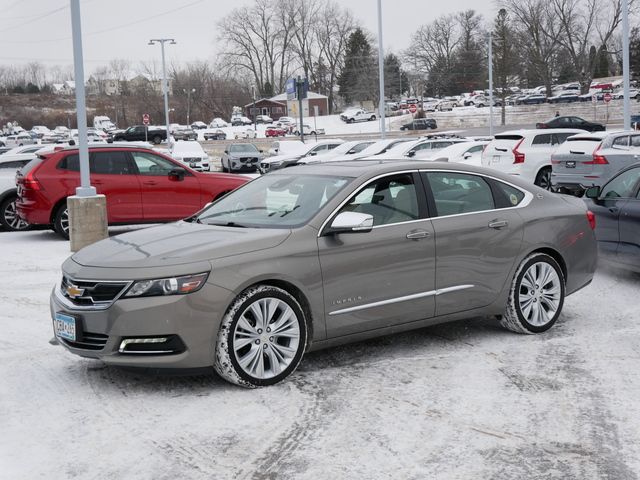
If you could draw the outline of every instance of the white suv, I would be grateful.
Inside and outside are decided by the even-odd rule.
[[[551,189],[551,173],[552,169],[551,156],[552,152],[570,136],[586,132],[578,129],[532,129],[530,130],[514,130],[495,135],[494,139],[487,146],[482,155],[482,166],[499,170],[508,174],[516,175],[545,189]]]

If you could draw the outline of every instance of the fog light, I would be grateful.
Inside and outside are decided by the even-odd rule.
[[[119,353],[124,354],[140,354],[163,355],[183,353],[186,349],[185,345],[178,335],[169,335],[162,337],[153,337],[123,338],[120,344]]]

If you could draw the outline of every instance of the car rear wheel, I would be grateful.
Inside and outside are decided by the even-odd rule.
[[[373,114],[370,118],[370,121],[374,121],[376,120],[376,116],[374,115]]]
[[[156,143],[156,145],[161,143],[161,137],[159,136],[154,136],[152,140],[155,145]]]
[[[20,218],[17,214],[15,202],[17,198],[14,194],[4,199],[0,205],[0,223],[6,230],[13,231],[20,231],[29,228],[29,224]]]
[[[551,190],[551,175],[552,171],[550,167],[545,167],[540,170],[536,176],[534,183],[538,186],[546,190]]]
[[[268,285],[260,285],[249,288],[236,297],[222,320],[216,342],[214,366],[217,373],[227,381],[244,387],[251,388],[276,384],[291,374],[299,364],[305,349],[307,333],[305,314],[297,300],[284,289]]]
[[[66,202],[58,208],[54,217],[54,222],[53,226],[56,233],[57,233],[65,239],[69,240],[69,216],[68,209]]]
[[[514,277],[511,288],[507,308],[501,319],[501,324],[506,328],[517,333],[533,334],[543,332],[552,327],[557,320],[561,312],[565,296],[565,282],[563,273],[556,260],[547,254],[539,253],[534,253],[525,258],[519,267]]]

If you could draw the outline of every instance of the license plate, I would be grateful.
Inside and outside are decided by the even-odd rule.
[[[189,164],[191,168],[195,168],[197,165],[197,163],[193,162],[192,162]]]
[[[500,156],[496,155],[492,157],[492,163],[499,163],[500,161]]]
[[[575,168],[576,166],[576,162],[574,161],[567,161],[565,166],[567,167],[565,168]]]
[[[77,340],[76,339],[76,318],[60,313],[56,313],[54,320],[54,327],[55,335],[62,338],[73,341]]]

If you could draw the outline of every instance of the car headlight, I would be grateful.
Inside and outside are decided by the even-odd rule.
[[[125,294],[124,297],[142,297],[172,295],[181,295],[195,292],[201,289],[208,277],[209,272],[198,274],[176,277],[148,280],[135,281]]]

